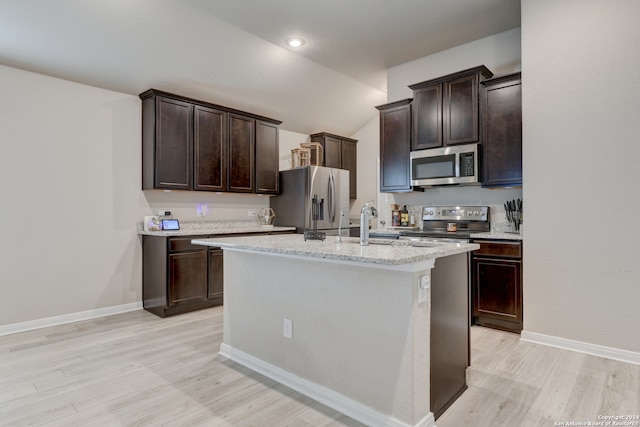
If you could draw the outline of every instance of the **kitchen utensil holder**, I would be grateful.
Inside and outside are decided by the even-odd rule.
[[[518,200],[507,201],[504,205],[506,216],[509,223],[513,224],[515,234],[520,234],[520,227],[522,223],[523,215],[523,204],[521,199],[516,199]]]

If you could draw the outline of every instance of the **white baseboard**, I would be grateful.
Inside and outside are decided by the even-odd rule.
[[[584,342],[527,331],[522,331],[521,336],[521,340],[528,342],[564,349],[615,360],[640,365],[640,353],[604,346]]]
[[[433,413],[431,412],[416,424],[411,425],[379,412],[348,397],[325,387],[304,379],[280,368],[223,343],[220,347],[219,354],[233,361],[249,368],[286,386],[331,408],[371,427],[436,427]]]
[[[45,318],[23,322],[0,326],[0,336],[42,328],[69,323],[118,314],[143,309],[142,302],[136,302],[127,304],[96,309]]]

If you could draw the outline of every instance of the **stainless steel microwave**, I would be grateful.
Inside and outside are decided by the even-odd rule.
[[[479,166],[480,144],[467,144],[454,146],[410,152],[411,168],[411,186],[426,187],[457,184],[470,185],[479,184],[481,180]]]

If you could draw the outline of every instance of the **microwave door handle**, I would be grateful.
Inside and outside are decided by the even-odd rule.
[[[458,178],[461,176],[460,173],[460,153],[455,153],[455,177]]]

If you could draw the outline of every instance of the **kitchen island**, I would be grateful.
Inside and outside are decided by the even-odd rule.
[[[434,426],[434,412],[441,412],[466,389],[465,370],[468,364],[468,279],[467,252],[479,248],[474,244],[432,243],[412,247],[408,242],[360,246],[357,239],[343,238],[342,243],[336,243],[335,236],[322,241],[304,241],[302,234],[276,236],[194,239],[193,244],[220,247],[224,249],[224,328],[220,354],[252,369],[370,426]]]

